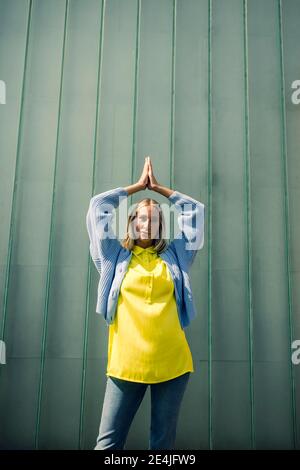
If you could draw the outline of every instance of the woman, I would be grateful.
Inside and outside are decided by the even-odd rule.
[[[173,449],[176,435],[176,429],[181,403],[191,372],[194,372],[192,356],[184,331],[196,314],[188,272],[198,250],[204,246],[204,205],[191,197],[160,185],[155,178],[150,158],[146,157],[142,174],[138,182],[125,188],[121,187],[94,196],[91,200],[87,216],[87,227],[90,239],[90,254],[100,275],[96,311],[103,316],[109,328],[107,374],[107,380],[97,443],[94,450],[118,449],[123,450],[130,426],[146,392],[147,386],[151,386],[151,424],[149,449]],[[165,223],[162,210],[156,200],[147,198],[140,201],[128,219],[126,237],[120,244],[112,229],[113,210],[119,206],[121,199],[146,187],[163,195],[179,210],[178,222],[180,231],[169,245],[164,238]]]

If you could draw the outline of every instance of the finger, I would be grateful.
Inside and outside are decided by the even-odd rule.
[[[148,172],[148,163],[147,156],[145,159],[143,171],[146,173]]]

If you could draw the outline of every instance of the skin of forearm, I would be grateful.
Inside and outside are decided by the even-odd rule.
[[[174,191],[171,189],[162,185],[158,184],[154,189],[154,191],[159,193],[168,198]]]
[[[130,185],[126,187],[123,188],[128,192],[129,196],[130,195],[143,189],[138,183],[136,183],[131,185]]]

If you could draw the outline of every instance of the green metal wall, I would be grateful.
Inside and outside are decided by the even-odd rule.
[[[151,154],[157,179],[163,184],[195,197],[206,205],[205,247],[197,257],[191,273],[198,315],[186,332],[196,366],[183,401],[176,442],[177,449],[300,448],[300,367],[291,363],[291,341],[300,338],[300,244],[299,202],[300,192],[300,106],[291,102],[291,83],[300,77],[300,1],[291,0],[0,0],[0,79],[6,83],[6,105],[0,105],[0,338],[6,342],[6,364],[0,365],[0,445],[2,449],[92,449],[95,445],[105,387],[108,331],[103,319],[95,313],[98,275],[90,259],[85,218],[91,195],[116,187],[128,185],[139,177],[145,155]],[[126,449],[148,448],[150,420],[150,392],[149,387],[129,433]],[[131,203],[153,193],[147,191],[132,195]],[[162,203],[164,198],[154,195]]]

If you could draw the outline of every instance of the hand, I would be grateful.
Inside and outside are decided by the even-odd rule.
[[[147,187],[151,190],[156,191],[159,186],[159,185],[153,173],[152,163],[150,157],[148,157],[148,171],[149,181]]]
[[[146,189],[148,186],[149,179],[148,172],[149,163],[148,158],[150,157],[145,157],[145,161],[143,170],[140,178],[137,183],[141,189]]]

